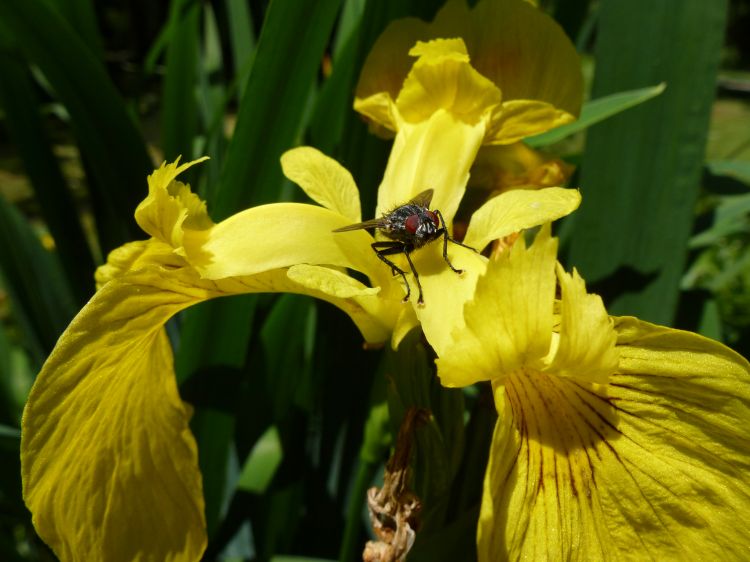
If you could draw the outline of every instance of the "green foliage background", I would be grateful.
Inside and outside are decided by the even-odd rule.
[[[18,454],[20,415],[30,384],[62,330],[93,292],[93,272],[113,247],[141,237],[132,213],[146,192],[145,178],[162,159],[212,157],[187,175],[217,221],[247,206],[305,197],[280,174],[279,155],[290,147],[308,143],[334,157],[351,171],[361,190],[365,216],[371,216],[390,144],[373,136],[351,108],[358,72],[371,45],[390,20],[409,15],[431,19],[442,0],[173,0],[169,3],[74,0],[13,0],[0,2],[0,501],[0,560],[50,560],[55,558],[36,536],[21,498]],[[415,335],[396,353],[368,351],[346,317],[330,306],[300,297],[259,295],[209,302],[187,311],[168,324],[182,396],[196,408],[192,427],[199,444],[210,541],[206,559],[267,560],[357,559],[368,534],[363,492],[380,478],[394,429],[409,404],[429,406],[437,419],[421,438],[414,469],[430,509],[410,560],[471,560],[483,469],[495,411],[484,387],[452,392],[438,387],[427,351]],[[750,1],[697,0],[631,1],[547,0],[540,5],[560,22],[583,55],[592,100],[579,126],[529,140],[579,166],[570,184],[580,186],[585,203],[560,229],[569,266],[575,266],[615,312],[709,334],[750,356],[750,254],[748,250],[750,201],[750,80],[747,35]],[[412,381],[394,383],[387,373],[412,372]],[[570,133],[598,120],[586,133]]]

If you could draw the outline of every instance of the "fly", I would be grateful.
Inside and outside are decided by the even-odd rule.
[[[443,257],[453,272],[460,274],[464,271],[455,268],[450,261],[447,254],[448,241],[476,252],[476,250],[450,237],[440,210],[428,210],[434,193],[431,188],[422,192],[410,201],[398,207],[378,218],[350,225],[332,231],[341,232],[363,229],[378,229],[391,241],[377,241],[371,245],[378,258],[390,267],[394,275],[400,274],[406,286],[406,295],[402,302],[408,302],[411,291],[405,272],[386,256],[404,253],[408,262],[419,291],[418,304],[424,304],[423,293],[418,274],[410,256],[414,251],[441,237],[443,238]]]

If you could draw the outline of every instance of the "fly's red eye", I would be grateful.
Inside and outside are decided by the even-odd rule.
[[[440,222],[439,218],[436,213],[435,213],[431,211],[427,211],[427,214],[435,226],[435,227],[439,229],[440,227]]]
[[[410,216],[406,218],[405,223],[405,228],[412,234],[416,233],[418,227],[420,223],[419,216],[415,214]]]

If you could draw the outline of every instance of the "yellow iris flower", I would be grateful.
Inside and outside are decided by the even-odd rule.
[[[397,342],[418,323],[441,345],[451,342],[450,325],[462,317],[463,303],[470,299],[477,279],[486,269],[486,259],[456,245],[449,248],[452,262],[467,271],[460,278],[446,267],[437,242],[414,254],[427,305],[402,304],[403,287],[371,250],[372,235],[365,231],[331,232],[361,219],[358,193],[350,174],[334,161],[307,147],[285,153],[281,163],[287,176],[300,185],[317,205],[286,203],[251,208],[214,225],[203,202],[175,177],[193,163],[164,165],[149,176],[149,195],[136,211],[136,220],[151,239],[126,245],[112,252],[97,274],[98,291],[65,331],[37,378],[24,413],[21,452],[24,497],[40,535],[63,560],[198,560],[206,546],[204,508],[196,445],[188,427],[190,408],[180,400],[175,380],[172,353],[163,325],[175,313],[206,299],[249,292],[296,292],[324,299],[348,313],[368,342]],[[449,228],[464,192],[472,161],[483,143],[508,143],[572,120],[580,105],[580,83],[574,50],[553,21],[522,1],[481,2],[471,13],[459,2],[450,2],[432,26],[424,24],[423,42],[392,25],[368,61],[358,89],[357,109],[398,132],[378,198],[378,215],[428,188],[435,190],[432,207],[441,210]],[[493,239],[561,217],[576,208],[581,197],[573,190],[550,188],[534,192],[509,192],[486,203],[472,217],[464,243],[480,250]],[[392,40],[399,49],[399,77],[379,58]],[[463,26],[445,28],[449,35],[435,35],[443,19]],[[369,286],[346,274],[348,268],[366,275]],[[501,65],[496,53],[513,53],[506,66]],[[407,19],[407,31],[418,24]]]
[[[750,535],[744,516],[750,512],[750,448],[746,434],[750,418],[750,366],[745,359],[720,344],[699,335],[649,324],[632,317],[609,318],[599,296],[588,294],[578,273],[568,274],[556,263],[557,242],[544,227],[528,250],[522,239],[492,263],[477,283],[475,299],[465,307],[465,321],[455,329],[461,334],[439,350],[438,372],[444,386],[462,386],[483,380],[491,381],[499,416],[493,437],[478,530],[479,560],[747,560]]]
[[[98,291],[65,331],[37,378],[24,412],[22,450],[24,495],[39,533],[62,559],[130,560],[145,552],[155,559],[199,558],[206,542],[201,485],[195,442],[188,428],[189,408],[180,401],[175,382],[172,353],[163,325],[176,312],[206,299],[249,292],[296,292],[327,300],[350,315],[368,342],[384,342],[414,305],[402,303],[403,288],[369,248],[374,238],[367,232],[332,233],[335,229],[360,220],[358,193],[350,175],[341,166],[312,148],[290,150],[282,159],[285,172],[323,206],[292,203],[273,204],[248,209],[214,225],[203,202],[174,177],[194,163],[164,165],[149,178],[149,194],[136,211],[136,221],[152,237],[114,250],[97,273]],[[574,210],[580,198],[576,190],[553,189],[505,195],[504,224],[492,227],[499,211],[494,204],[478,211],[469,230],[477,244]],[[421,261],[429,307],[440,307],[455,295],[467,295],[487,260],[463,248],[450,249],[454,262],[468,271],[463,276],[445,275],[439,244],[422,251]],[[342,268],[351,268],[369,276],[371,288],[347,275]],[[445,309],[460,311],[462,301]]]

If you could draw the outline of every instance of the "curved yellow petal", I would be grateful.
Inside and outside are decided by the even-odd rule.
[[[470,10],[464,0],[450,0],[438,13],[433,23],[426,23],[412,18],[391,23],[375,43],[364,65],[357,88],[355,108],[384,127],[397,130],[396,116],[388,105],[395,100],[411,68],[407,53],[416,42],[439,38],[462,38],[466,45],[473,68],[499,88],[505,101],[518,100],[548,104],[560,110],[554,119],[544,119],[544,126],[553,126],[579,113],[582,101],[583,83],[579,59],[574,47],[554,20],[523,0],[481,0]],[[511,142],[511,130],[519,131],[521,124],[512,116],[520,116],[518,108],[508,105],[508,131],[497,138],[493,137],[495,142]],[[543,124],[538,114],[528,113],[537,125]]]
[[[621,366],[606,385],[587,384],[549,374],[518,373],[496,388],[496,402],[500,414],[490,456],[478,536],[479,560],[519,559],[745,560],[750,543],[750,533],[743,517],[750,509],[750,448],[745,431],[750,419],[750,366],[746,360],[720,344],[697,335],[648,324],[633,318],[615,318]]]
[[[485,144],[500,144],[505,145],[517,142],[524,138],[532,136],[574,121],[575,117],[567,112],[557,109],[551,104],[534,100],[512,100],[503,102],[497,111],[485,139]]]
[[[577,208],[581,200],[578,190],[553,187],[536,190],[509,190],[489,200],[472,215],[465,238],[464,243],[481,251],[491,241],[525,229],[552,221],[567,215]]]
[[[199,560],[206,545],[204,508],[196,445],[188,427],[189,408],[180,401],[173,370],[171,349],[162,325],[171,315],[197,301],[204,293],[200,290],[181,291],[178,283],[168,292],[157,268],[124,278],[113,280],[102,287],[68,327],[36,380],[24,411],[21,453],[24,497],[38,532],[62,560]]]
[[[297,184],[306,192],[309,197],[321,205],[345,217],[352,223],[361,222],[361,211],[359,193],[351,175],[346,169],[333,159],[311,147],[299,147],[285,152],[281,158],[282,169],[286,177]]]
[[[398,349],[399,345],[411,330],[419,326],[420,322],[413,306],[403,305],[393,329],[393,332],[391,338],[391,346],[394,350]]]
[[[465,45],[461,39],[438,39],[425,43],[419,42],[410,51],[410,55],[419,57],[405,81],[396,101],[400,116],[408,122],[415,123],[427,120],[432,114],[441,109],[448,111],[457,118],[470,124],[475,123],[481,119],[488,120],[493,109],[499,106],[502,97],[500,91],[491,81],[481,75],[470,65]]]
[[[561,318],[558,346],[552,362],[545,370],[560,376],[570,377],[580,382],[606,383],[618,366],[619,354],[615,346],[616,334],[600,296],[586,293],[585,283],[574,268],[572,275],[565,272],[558,263],[557,272],[562,294],[561,301]]]
[[[474,67],[483,75],[495,83],[502,92],[504,100],[536,100],[548,103],[572,115],[578,116],[582,102],[583,82],[579,59],[574,46],[557,23],[553,19],[524,0],[481,0],[470,10],[464,0],[450,0],[435,17],[434,28],[440,37],[463,37]]]
[[[481,144],[484,133],[484,123],[467,124],[441,108],[428,119],[415,125],[404,125],[396,136],[383,180],[379,188],[376,216],[380,216],[405,203],[424,190],[433,188],[434,192],[431,208],[440,210],[449,225],[465,191],[471,165]]]
[[[416,305],[417,297],[415,283],[410,279],[412,290],[411,300],[414,305],[416,314],[426,338],[438,355],[453,345],[459,345],[462,337],[457,336],[464,324],[464,305],[475,298],[475,290],[478,280],[487,269],[487,259],[470,250],[451,243],[448,244],[448,256],[454,267],[463,271],[460,275],[451,270],[442,257],[442,243],[436,242],[416,255],[414,260],[424,292],[424,305]]]
[[[352,268],[371,277],[375,286],[387,283],[389,273],[369,247],[374,240],[370,234],[364,230],[336,233],[332,230],[349,225],[350,220],[338,213],[313,205],[294,203],[280,203],[254,207],[236,214],[206,230],[185,232],[184,244],[186,257],[205,279],[217,279],[246,276],[299,264],[327,265]]]
[[[415,60],[409,56],[409,52],[418,40],[426,40],[434,36],[429,33],[429,24],[416,18],[405,18],[391,22],[381,34],[368,54],[359,77],[354,105],[355,110],[364,115],[374,122],[392,131],[398,130],[397,118],[393,111],[393,105]]]
[[[111,251],[107,257],[107,262],[95,270],[95,278],[97,290],[108,282],[144,265],[152,262],[152,257],[155,252],[160,252],[166,254],[173,254],[173,247],[165,243],[159,243],[155,239],[131,242],[127,243]]]
[[[541,361],[549,352],[553,325],[553,304],[556,281],[555,274],[557,239],[551,238],[548,226],[541,230],[532,246],[526,250],[523,239],[519,239],[508,252],[489,262],[486,273],[478,280],[473,300],[467,302],[464,308],[464,325],[454,324],[451,340],[434,336],[427,323],[422,319],[425,335],[438,354],[438,374],[443,385],[448,387],[463,386],[482,380],[500,380],[534,361]]]
[[[148,177],[149,192],[147,197],[140,203],[135,212],[136,221],[143,230],[153,237],[177,249],[182,246],[183,230],[188,229],[204,230],[213,224],[207,213],[205,203],[196,195],[191,192],[189,186],[174,179],[182,172],[190,167],[207,159],[206,157],[179,166],[179,160],[169,164],[164,163]]]

